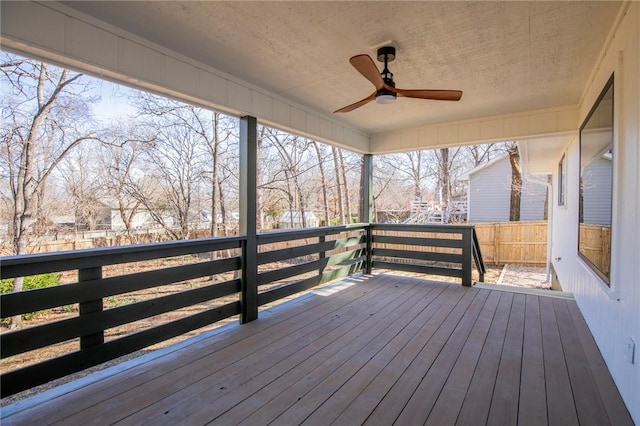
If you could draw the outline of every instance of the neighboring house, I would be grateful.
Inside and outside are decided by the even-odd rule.
[[[508,156],[504,155],[477,167],[469,172],[466,177],[468,181],[468,199],[467,214],[468,222],[504,222],[509,221],[510,211],[511,181],[512,177],[511,167]],[[527,179],[523,179],[523,186],[522,190],[520,220],[542,220],[544,216],[545,199],[547,195],[547,186]]]
[[[138,209],[133,215],[131,219],[131,230],[140,229],[150,229],[159,226],[149,211],[145,209]],[[116,231],[121,231],[126,230],[126,226],[119,209],[115,208],[110,209],[111,221],[111,225],[110,229]],[[167,214],[164,221],[169,224],[173,224],[174,220],[170,214]],[[131,209],[125,209],[124,213],[126,217],[129,217],[132,213]]]
[[[278,221],[278,226],[280,229],[303,228],[302,217],[300,211],[294,210],[285,211]],[[319,221],[316,215],[311,211],[304,211],[305,227],[319,227]]]
[[[235,211],[227,212],[225,222],[221,213],[216,213],[216,223],[219,228],[226,224],[227,227],[234,229],[238,227],[240,217],[239,212]],[[212,220],[212,215],[211,211],[207,210],[202,210],[200,213],[200,220],[206,222],[210,225]]]
[[[592,224],[607,225],[611,224],[611,209],[606,206],[610,206],[612,182],[612,158],[609,154],[596,159],[585,168],[582,185],[588,188],[584,193],[584,208],[583,219],[584,223]]]
[[[75,225],[78,230],[107,230],[111,229],[111,207],[106,203],[95,201],[92,203],[77,209],[75,213]]]

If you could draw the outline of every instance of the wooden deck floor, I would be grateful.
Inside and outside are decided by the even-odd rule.
[[[163,352],[143,363],[132,362],[87,380],[80,386],[68,386],[4,410],[2,424],[128,424],[315,425],[393,425],[479,425],[483,424],[512,425],[633,424],[574,300],[464,287],[403,276],[383,274],[352,279],[264,315],[260,320],[200,338]]]

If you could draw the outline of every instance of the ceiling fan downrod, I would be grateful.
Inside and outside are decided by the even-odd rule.
[[[395,47],[391,46],[385,46],[378,49],[377,56],[377,60],[384,63],[384,68],[381,75],[385,83],[395,88],[395,84],[393,80],[393,75],[388,68],[388,63],[394,61],[396,56],[396,51]]]
[[[395,88],[395,83],[393,79],[393,75],[388,68],[388,63],[395,60],[395,47],[391,46],[385,46],[378,49],[377,58],[380,62],[384,62],[384,69],[380,74],[385,84],[390,87]],[[397,94],[387,88],[382,88],[376,92],[375,99],[377,104],[388,104],[393,102],[397,99]]]

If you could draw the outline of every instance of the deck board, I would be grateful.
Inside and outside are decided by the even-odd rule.
[[[520,394],[518,416],[518,425],[527,426],[543,426],[547,424],[547,414],[544,364],[543,357],[542,331],[540,317],[539,298],[527,296],[526,300],[521,377]]]
[[[574,300],[472,288],[401,275],[381,274],[359,278],[329,294],[317,294],[274,310],[257,321],[201,337],[143,363],[131,361],[100,376],[84,387],[62,387],[30,403],[20,403],[21,410],[9,407],[2,412],[2,424],[185,424],[308,425],[473,424],[537,424],[564,425],[594,422],[598,424],[633,424]]]

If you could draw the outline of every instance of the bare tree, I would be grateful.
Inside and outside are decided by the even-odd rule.
[[[134,196],[136,187],[136,176],[141,173],[142,162],[140,160],[141,155],[149,141],[143,141],[135,140],[135,130],[128,125],[125,129],[112,129],[115,133],[115,142],[103,145],[100,158],[100,163],[102,170],[102,184],[109,198],[115,202],[118,212],[118,216],[124,227],[127,235],[132,238],[133,222],[140,211],[142,202]]]
[[[341,169],[342,184],[344,185],[344,191],[347,219],[347,223],[352,223],[352,214],[350,196],[348,181],[347,176],[347,170],[345,166],[345,163],[342,149],[338,149],[340,169]]]
[[[89,230],[94,230],[101,225],[105,225],[103,215],[105,206],[101,201],[106,195],[102,177],[96,172],[100,169],[95,167],[97,162],[94,153],[97,149],[88,145],[80,145],[60,164],[59,171],[65,183],[65,187],[72,201],[75,214],[76,226]]]
[[[322,191],[322,199],[324,219],[325,226],[329,226],[330,222],[329,208],[327,192],[327,182],[323,164],[326,158],[323,154],[319,143],[315,141],[312,141],[312,145],[313,145],[317,156],[320,175],[320,184]]]
[[[334,146],[333,145],[332,150],[334,165],[336,183],[338,204],[339,212],[340,223],[345,224],[345,209],[342,189],[340,168],[339,163],[339,157],[338,153],[339,149]]]
[[[157,201],[151,201],[142,191],[137,191],[138,197],[150,211],[151,215],[176,238],[189,238],[189,223],[200,219],[202,215],[200,187],[205,187],[210,196],[211,223],[209,231],[212,236],[217,235],[218,216],[222,217],[224,234],[226,235],[226,202],[224,177],[233,174],[231,168],[223,164],[231,141],[237,139],[237,122],[216,112],[148,94],[141,94],[136,99],[136,105],[141,115],[146,121],[146,133],[152,133],[156,141],[145,156],[153,174],[152,178],[158,183],[163,192],[163,197],[167,202],[165,206],[170,208],[180,230],[178,234],[169,229],[174,227]]]
[[[78,145],[86,140],[97,139],[95,131],[88,130],[86,125],[91,117],[87,105],[94,100],[87,95],[88,85],[81,75],[36,61],[20,58],[4,53],[0,62],[0,82],[4,94],[2,105],[2,148],[0,160],[2,164],[4,187],[9,189],[7,196],[12,207],[12,219],[10,225],[13,253],[17,255],[27,253],[28,243],[41,210],[47,180],[63,159]],[[22,291],[23,278],[15,278],[13,285],[14,291]],[[20,315],[12,318],[10,327],[15,328],[20,326]]]
[[[522,188],[522,172],[519,161],[520,157],[517,144],[515,143],[510,143],[506,147],[510,162],[512,175],[511,178],[510,201],[510,210],[509,221],[520,221]]]

